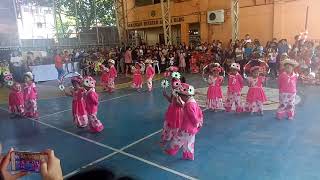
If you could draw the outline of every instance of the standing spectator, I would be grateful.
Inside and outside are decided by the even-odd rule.
[[[164,72],[166,68],[166,58],[160,51],[160,72]]]
[[[189,47],[187,45],[185,49],[186,49],[186,59],[185,57],[186,65],[186,71],[189,72],[190,72],[190,61],[192,54],[192,53]]]
[[[246,34],[245,37],[244,41],[245,45],[247,43],[252,43],[252,41],[249,34]]]
[[[245,44],[245,47],[244,56],[247,62],[248,61],[249,61],[252,55],[253,49],[252,43],[250,42],[249,42]]]
[[[276,37],[275,39],[274,37],[271,43],[270,42],[270,47],[276,50],[277,52],[277,47],[278,45]]]
[[[57,53],[55,57],[55,68],[57,69],[58,75],[58,81],[61,81],[62,76],[64,75],[63,62],[61,55],[61,53]]]
[[[279,54],[280,55],[281,55],[285,53],[289,54],[288,53],[289,47],[287,43],[287,40],[286,39],[282,39],[279,43],[277,49],[278,47],[278,57],[280,58]]]
[[[271,51],[268,55],[268,63],[270,70],[270,75],[272,78],[276,78],[277,76],[277,66],[276,61],[277,63],[276,59],[278,54],[277,53],[275,49],[271,49],[272,53]]]
[[[69,67],[70,57],[68,51],[64,51],[63,60],[63,61],[65,65],[65,69],[67,73],[71,72],[69,71]]]
[[[132,63],[132,52],[130,46],[125,53],[125,73],[127,77],[128,75],[128,71],[130,71],[130,66]]]
[[[287,41],[286,39],[282,39],[278,44],[277,49],[278,53],[277,60],[277,66],[278,68],[277,69],[281,68],[280,67],[280,60],[282,55],[288,55],[289,45],[288,47]]]
[[[257,39],[255,39],[254,44],[254,50],[253,51],[257,52],[260,56],[261,58],[263,55],[263,46],[261,45],[259,40]]]
[[[179,67],[180,67],[182,72],[186,72],[186,65],[185,56],[186,56],[185,52],[181,51],[179,54]]]
[[[244,51],[245,51],[241,44],[240,43],[236,43],[235,46],[235,62],[239,64],[240,64],[241,67],[243,67],[244,66],[246,62],[244,60]],[[241,73],[242,71],[243,73],[243,68],[241,68]]]
[[[22,55],[20,51],[17,50],[13,52],[10,59],[10,65],[9,63],[10,71],[12,72],[14,80],[21,83],[24,82],[24,73],[26,73],[26,66],[23,60]]]

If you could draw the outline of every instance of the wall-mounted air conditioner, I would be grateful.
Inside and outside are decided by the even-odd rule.
[[[208,11],[207,14],[207,20],[209,24],[220,24],[224,23],[224,10],[217,10],[213,11]]]

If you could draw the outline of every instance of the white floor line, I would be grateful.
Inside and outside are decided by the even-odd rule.
[[[202,111],[204,112],[205,111],[209,110],[211,108],[204,108]]]
[[[118,152],[115,152],[111,153],[108,155],[98,159],[94,161],[79,168],[67,174],[63,177],[65,179],[70,177],[78,173],[82,170],[87,168],[88,167],[103,161],[117,154],[118,154]]]
[[[51,125],[35,119],[27,118],[28,119],[32,121],[37,122],[40,124],[44,125],[65,133],[83,140],[97,145],[114,151],[117,153],[119,153],[143,162],[145,163],[161,169],[165,171],[170,172],[179,176],[183,177],[187,179],[193,180],[197,180],[197,179],[182,173],[168,168],[166,167],[155,163],[144,159],[139,157],[125,152],[107,145],[103,144],[87,138],[81,136],[73,133]],[[9,112],[8,110],[0,107],[0,109],[5,110],[3,111]],[[111,157],[110,155],[109,157]]]
[[[99,101],[100,103],[110,101],[117,99],[118,99],[129,96],[135,93],[130,93],[125,95],[124,95],[108,99],[100,101]],[[41,116],[37,119],[41,119],[54,115],[59,114],[65,112],[73,110],[71,109],[68,109],[61,111],[46,115],[42,116]]]
[[[81,170],[98,163],[107,159],[119,153],[120,152],[114,152],[108,155],[98,159],[83,166],[82,167],[75,170],[71,172],[64,176],[64,178],[67,178],[81,171]],[[163,129],[159,130],[136,141],[120,149],[120,151],[122,151],[130,147],[147,139],[157,134],[162,131],[162,130]]]
[[[130,93],[128,94],[127,94],[116,97],[113,98],[100,101],[99,100],[100,103],[103,102],[109,101],[117,99],[124,97],[130,96],[134,94],[137,94],[135,93]]]
[[[144,137],[126,146],[120,149],[120,151],[122,151],[129,148],[130,147],[135,145],[153,136],[161,132],[163,130],[161,129],[153,133],[151,133],[151,134]]]
[[[135,159],[141,161],[145,163],[161,169],[165,171],[170,172],[177,175],[185,178],[191,180],[198,180],[198,179],[187,175],[182,173],[166,167],[155,163],[144,159],[134,155],[124,152],[119,152],[122,154]]]
[[[71,109],[65,109],[67,110],[60,111],[50,114],[42,116],[41,116],[37,119],[41,119],[51,116],[65,112],[73,110]]]
[[[51,97],[43,98],[39,98],[40,102],[42,100],[50,100],[64,98],[69,96],[63,95],[61,96]]]

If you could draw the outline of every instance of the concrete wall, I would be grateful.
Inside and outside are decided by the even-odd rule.
[[[290,41],[292,41],[294,36],[300,32],[304,31],[307,7],[309,4],[309,14],[308,27],[310,38],[315,39],[320,39],[320,25],[317,20],[320,16],[320,0],[294,0],[290,1],[278,0],[274,2],[273,0],[240,0],[240,38],[243,38],[246,33],[250,34],[254,38],[258,38],[264,43],[273,38],[286,38]],[[230,9],[231,5],[231,0],[191,0],[179,3],[171,2],[171,17],[184,17],[184,21],[179,23],[181,26],[181,36],[182,42],[188,42],[189,23],[200,23],[201,39],[204,43],[216,39],[226,42],[231,38],[232,29],[231,28],[231,13]],[[134,0],[127,0],[127,22],[146,21],[161,18],[161,8],[160,4],[138,7],[134,7]],[[207,24],[207,11],[212,10],[217,10],[220,9],[225,9],[225,22],[221,25],[215,25]],[[161,23],[157,25],[152,25],[149,27],[161,27]],[[138,27],[141,28],[148,28],[149,26]],[[156,12],[152,15],[151,11]]]
[[[316,39],[320,40],[320,26],[319,22],[320,12],[319,10],[320,6],[320,0],[309,0],[308,4],[308,0],[296,0],[298,1],[293,1],[286,3],[275,3],[274,8],[274,23],[273,36],[278,37],[283,37],[291,40],[293,36],[304,30],[306,21],[306,16],[307,6],[309,3],[308,27],[309,35],[310,39]]]

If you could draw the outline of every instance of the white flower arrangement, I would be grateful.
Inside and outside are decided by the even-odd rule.
[[[181,74],[178,72],[173,72],[171,75],[172,78],[180,79],[181,78]]]
[[[165,89],[169,87],[169,81],[167,80],[162,80],[161,83],[161,87]]]
[[[193,86],[190,86],[188,90],[188,92],[190,95],[194,95],[195,94],[195,90]]]
[[[12,74],[8,71],[4,71],[3,74],[3,76],[7,76]]]
[[[14,82],[10,80],[10,81],[7,82],[8,86],[13,86]]]
[[[62,84],[60,84],[59,87],[60,90],[63,91],[65,90],[65,86]]]
[[[177,89],[173,89],[172,91],[172,95],[176,97],[178,97],[178,90]]]

